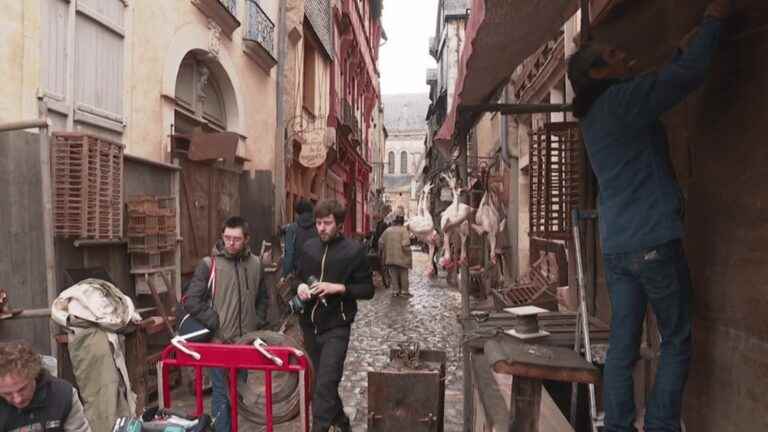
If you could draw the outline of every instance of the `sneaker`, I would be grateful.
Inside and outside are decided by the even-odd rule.
[[[401,293],[400,295],[404,297],[411,297],[414,296],[410,293]]]
[[[401,294],[398,292],[393,292],[392,295],[393,297],[397,297]]]

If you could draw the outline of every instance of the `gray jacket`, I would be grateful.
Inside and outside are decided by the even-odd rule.
[[[230,256],[219,242],[212,252],[211,257],[201,260],[196,269],[186,294],[185,308],[196,319],[210,329],[214,329],[214,340],[218,342],[231,343],[245,334],[263,328],[267,325],[267,310],[269,303],[269,292],[263,284],[261,260],[247,248],[237,256]],[[208,284],[211,271],[211,267],[215,267],[215,292],[211,293]]]

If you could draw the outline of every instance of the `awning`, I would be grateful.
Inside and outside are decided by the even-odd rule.
[[[470,16],[467,24],[452,105],[445,121],[435,137],[435,142],[440,150],[447,154],[451,147],[454,136],[460,128],[469,128],[477,118],[463,116],[459,113],[464,106],[486,103],[507,81],[516,68],[545,42],[555,37],[563,25],[578,9],[578,0],[473,0]]]
[[[231,162],[235,161],[238,145],[240,138],[238,134],[231,132],[222,132],[218,133],[196,133],[189,136],[190,142],[188,158],[193,161],[217,160],[222,159]],[[241,158],[243,161],[248,159]]]

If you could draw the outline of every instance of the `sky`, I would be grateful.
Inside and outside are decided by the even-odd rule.
[[[405,93],[427,93],[429,89],[426,83],[426,69],[437,67],[434,60],[428,53],[429,37],[434,35],[438,0],[385,0],[382,19],[384,28],[388,39],[380,49],[379,67],[381,76],[381,84],[382,94],[387,95]]]

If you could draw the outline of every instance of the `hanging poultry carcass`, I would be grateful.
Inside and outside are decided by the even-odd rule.
[[[442,177],[447,181],[453,196],[453,202],[441,213],[441,230],[443,234],[443,248],[444,252],[441,261],[442,267],[449,267],[452,261],[450,251],[450,238],[453,232],[458,232],[461,239],[461,251],[459,263],[464,263],[466,260],[466,241],[469,234],[469,224],[468,220],[474,209],[466,204],[459,202],[460,192],[455,176],[451,174],[442,174]]]
[[[491,263],[496,264],[496,239],[501,227],[500,215],[496,207],[496,195],[492,188],[489,186],[482,198],[476,213],[475,218],[476,224],[472,224],[472,228],[480,235],[487,232],[490,249],[489,254]]]
[[[433,187],[432,183],[428,183],[423,188],[417,205],[416,214],[407,221],[405,225],[407,229],[428,246],[429,250],[429,262],[432,262],[435,252],[437,246],[438,236],[437,232],[434,228],[434,222],[431,214],[428,209],[428,205],[429,193]],[[432,266],[427,266],[426,276],[430,277],[435,275]]]

